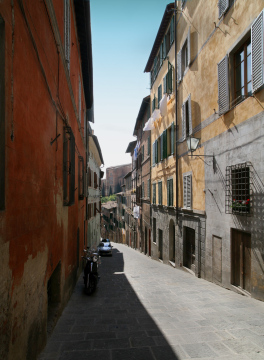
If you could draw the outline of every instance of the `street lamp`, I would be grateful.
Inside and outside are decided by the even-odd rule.
[[[191,154],[191,155],[188,154],[188,156],[194,157],[193,156],[193,152],[196,151],[197,148],[200,141],[200,140],[201,139],[190,136],[185,140],[187,141],[188,153],[190,150]],[[213,167],[215,171],[215,159],[214,155],[195,155],[199,158],[202,156],[203,157],[212,157],[213,159]],[[203,160],[205,162],[202,158],[201,160]],[[208,165],[207,162],[206,164]]]

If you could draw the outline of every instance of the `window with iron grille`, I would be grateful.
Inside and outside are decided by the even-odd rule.
[[[75,192],[75,139],[71,127],[64,127],[63,151],[63,202],[65,206],[70,206],[74,204]]]
[[[251,162],[244,163],[226,167],[226,191],[225,212],[231,214],[249,214],[251,206],[251,187],[252,189],[251,180]]]
[[[84,199],[84,160],[82,156],[79,156],[78,159],[78,173],[79,187],[78,185],[79,191],[79,198],[80,200]]]
[[[158,182],[158,204],[161,205],[162,205],[162,181]]]

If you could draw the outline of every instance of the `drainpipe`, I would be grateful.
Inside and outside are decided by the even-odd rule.
[[[175,146],[176,166],[176,224],[178,224],[179,220],[179,212],[178,207],[179,209],[178,188],[178,148],[177,144],[178,132],[178,115],[177,111],[178,105],[178,101],[177,80],[177,0],[175,0],[174,7],[174,12],[175,16],[174,21],[174,33],[175,53]]]

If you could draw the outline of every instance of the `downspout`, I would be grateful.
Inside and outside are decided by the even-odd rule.
[[[174,35],[175,55],[175,147],[176,165],[175,163],[176,169],[176,220],[176,224],[180,223],[179,222],[179,209],[178,211],[179,206],[178,181],[178,148],[177,144],[178,134],[178,115],[177,111],[178,105],[178,101],[177,80],[177,0],[175,0],[174,7],[174,12],[175,16],[174,21]]]

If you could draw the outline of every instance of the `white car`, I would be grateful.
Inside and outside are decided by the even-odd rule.
[[[112,256],[112,247],[111,242],[107,239],[102,239],[98,246],[98,251],[99,255],[108,255]]]

